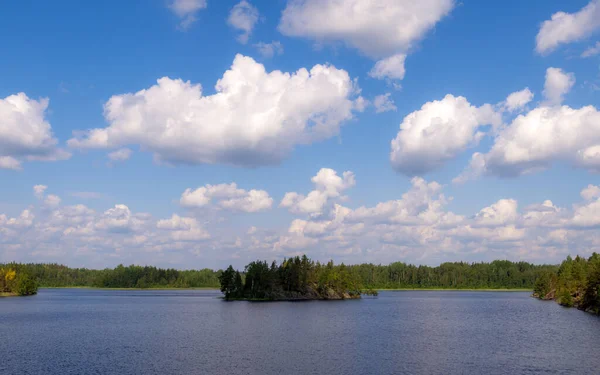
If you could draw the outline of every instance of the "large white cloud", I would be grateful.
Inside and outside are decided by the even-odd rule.
[[[439,167],[445,162],[455,157],[460,153],[477,144],[485,133],[480,128],[485,125],[496,125],[501,122],[501,118],[491,105],[487,104],[480,107],[473,106],[464,97],[447,94],[443,99],[425,103],[420,110],[411,113],[404,118],[397,136],[391,143],[391,153],[390,157],[393,167],[397,170],[408,175],[415,175],[425,173]]]
[[[404,75],[404,55],[413,48],[437,22],[450,13],[455,4],[455,0],[423,0],[419,1],[405,0],[291,0],[283,12],[278,28],[284,35],[309,38],[319,43],[342,42],[375,59],[381,59],[370,74],[377,78],[403,79]]]
[[[12,169],[17,170],[22,169],[22,161],[52,161],[70,158],[70,154],[58,147],[58,141],[54,136],[50,125],[45,118],[48,105],[48,99],[41,99],[37,101],[22,93],[0,99],[0,169]]]
[[[575,76],[556,68],[548,68],[544,88],[545,101],[529,111],[519,115],[508,124],[497,129],[494,135],[493,143],[488,153],[477,152],[473,154],[470,164],[463,173],[453,181],[462,182],[486,174],[505,176],[514,176],[541,171],[548,168],[555,162],[566,162],[574,166],[594,172],[600,172],[600,112],[593,106],[574,108],[561,104],[565,95],[572,87],[575,81]],[[504,107],[509,107],[505,102]]]
[[[352,118],[353,102],[351,97],[356,93],[356,89],[347,72],[329,65],[316,65],[309,70],[303,68],[294,73],[286,73],[278,71],[267,72],[264,66],[248,57],[237,55],[231,67],[217,83],[215,95],[203,96],[201,85],[165,77],[159,79],[156,85],[136,93],[113,96],[105,105],[105,116],[110,125],[106,128],[90,130],[67,142],[73,148],[117,148],[136,143],[143,149],[154,153],[156,160],[171,163],[210,164],[219,163],[246,166],[255,166],[278,163],[298,144],[307,144],[337,135],[344,122]]]
[[[217,206],[227,210],[249,212],[257,212],[267,210],[272,207],[273,200],[266,191],[253,189],[249,191],[238,188],[234,182],[229,184],[207,185],[193,190],[189,188],[185,190],[180,199],[180,203],[183,207],[194,208],[206,207],[210,205],[214,202]]]
[[[291,0],[283,12],[279,26],[279,30],[285,35],[311,38],[320,42],[341,41],[372,57],[387,57],[399,51],[404,51],[409,49],[425,35],[437,22],[451,11],[454,5],[454,0],[423,0],[418,2],[407,0],[333,0],[329,1],[313,0]]]
[[[474,153],[469,169],[459,179],[464,180],[484,173],[505,176],[513,176],[540,171],[549,168],[554,162],[565,161],[575,166],[596,172],[600,171],[600,113],[594,106],[588,106],[578,109],[574,109],[567,106],[555,107],[537,107],[526,114],[519,116],[507,127],[498,134],[490,151],[486,154]]]
[[[600,29],[600,0],[592,0],[590,3],[580,10],[574,13],[558,12],[552,15],[550,20],[544,21],[541,26],[536,38],[536,52],[544,54],[552,51],[562,44],[566,44],[584,39]]]

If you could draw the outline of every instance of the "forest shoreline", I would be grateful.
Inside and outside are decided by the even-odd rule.
[[[374,288],[375,290],[380,291],[450,291],[448,292],[462,291],[469,292],[467,291],[480,292],[532,292],[534,289],[526,288]]]
[[[373,290],[380,291],[446,291],[451,292],[462,291],[469,292],[467,291],[480,292],[532,292],[534,289],[524,288],[449,288],[373,288]],[[139,288],[118,288],[104,287],[82,286],[66,286],[62,287],[42,286],[38,289],[80,289],[103,290],[183,290],[212,290],[219,291],[219,287],[173,287]]]

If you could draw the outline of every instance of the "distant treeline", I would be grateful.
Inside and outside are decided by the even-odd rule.
[[[574,259],[569,256],[560,266],[556,272],[546,272],[541,275],[536,282],[534,288],[534,293],[539,299],[555,300],[563,306],[574,307],[600,315],[600,255],[594,252],[591,257],[587,259],[578,256]]]
[[[350,271],[358,274],[364,286],[377,289],[428,288],[473,289],[532,289],[537,277],[546,272],[556,272],[557,266],[550,265],[535,265],[524,262],[514,262],[503,260],[497,260],[490,263],[474,263],[460,262],[444,263],[436,267],[411,265],[400,262],[396,262],[386,266],[369,264],[365,264],[349,266]]]
[[[514,289],[518,288],[533,289],[535,282],[541,275],[556,274],[559,266],[549,265],[535,265],[524,262],[514,262],[499,260],[490,263],[468,263],[464,262],[444,263],[436,267],[411,265],[399,262],[388,265],[361,264],[344,266],[351,278],[358,281],[361,287],[367,289],[437,288],[460,289]],[[136,288],[188,288],[201,287],[220,288],[219,277],[223,271],[207,269],[182,271],[174,269],[163,269],[150,266],[126,266],[120,265],[113,269],[98,270],[82,268],[71,268],[56,264],[13,264],[13,268],[18,266],[38,281],[41,287],[77,287]],[[240,275],[245,279],[245,272]]]
[[[27,273],[37,279],[41,287],[87,287],[110,288],[191,288],[200,287],[219,288],[218,275],[222,272],[209,269],[189,270],[164,269],[151,266],[137,266],[133,265],[127,266],[120,265],[113,269],[107,269],[99,270],[83,268],[72,268],[57,264],[17,264],[13,263],[6,266],[15,265],[27,271]]]

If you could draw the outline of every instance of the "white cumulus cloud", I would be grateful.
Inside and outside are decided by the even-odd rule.
[[[511,93],[506,99],[504,103],[504,107],[510,112],[514,112],[518,110],[522,109],[533,99],[534,95],[528,87],[523,90]]]
[[[54,136],[50,125],[45,118],[47,108],[49,103],[48,99],[42,99],[38,101],[31,99],[23,93],[19,93],[0,100],[0,168],[6,169],[21,170],[23,161],[52,161],[68,159],[71,155],[58,147],[58,141]]]
[[[397,54],[378,61],[369,73],[369,76],[379,79],[385,79],[387,78],[395,80],[402,80],[405,75],[405,65],[406,54]]]
[[[333,0],[329,1],[315,0],[291,0],[283,11],[278,29],[285,35],[312,39],[319,43],[341,42],[374,59],[380,60],[370,74],[377,78],[403,79],[404,75],[404,59],[406,54],[443,18],[455,7],[455,0]]]
[[[196,218],[190,217],[180,217],[179,215],[173,214],[170,219],[164,219],[157,222],[156,228],[170,231],[170,237],[176,241],[201,241],[210,238],[210,234],[203,228]]]
[[[517,201],[513,199],[502,199],[489,206],[484,208],[477,214],[475,216],[474,220],[477,225],[482,226],[500,226],[514,223],[518,217],[517,207],[518,207]]]
[[[555,161],[566,161],[576,166],[594,171],[600,171],[600,112],[595,108],[590,106],[574,109],[567,106],[561,107],[538,107],[524,115],[519,116],[505,129],[497,136],[490,151],[483,156],[485,161],[485,171],[492,174],[510,176],[534,172],[546,169]]]
[[[336,199],[341,198],[344,191],[355,185],[355,178],[353,172],[349,171],[343,172],[340,177],[335,170],[328,168],[322,168],[311,180],[315,186],[315,190],[309,192],[306,196],[295,192],[290,192],[286,193],[280,204],[280,207],[287,208],[290,212],[298,214],[320,215],[325,213],[325,210],[330,207],[331,202]]]
[[[273,200],[266,191],[253,189],[248,191],[238,188],[236,183],[229,183],[231,184],[207,185],[193,190],[189,188],[185,190],[180,199],[180,204],[185,207],[192,208],[199,208],[208,206],[213,203],[222,208],[233,211],[254,212],[265,211],[272,207]]]
[[[581,195],[585,200],[589,201],[595,198],[600,198],[600,187],[598,186],[592,185],[590,184],[585,188],[581,191]]]
[[[256,7],[255,7],[246,0],[242,0],[231,9],[227,22],[232,27],[242,32],[237,39],[241,44],[246,44],[255,26],[259,19],[259,13]]]
[[[445,162],[453,158],[470,147],[476,145],[485,134],[480,128],[485,125],[496,125],[501,122],[500,115],[488,104],[478,107],[471,105],[464,97],[447,94],[443,99],[425,103],[420,110],[411,113],[404,118],[397,136],[391,143],[391,153],[390,157],[393,167],[400,172],[409,175],[416,175],[428,172],[439,167]]]
[[[0,214],[0,261],[70,262],[97,267],[128,263],[166,265],[188,268],[190,264],[204,264],[211,259],[220,259],[215,268],[234,261],[246,262],[256,258],[285,257],[300,251],[316,259],[336,258],[347,263],[401,261],[438,264],[443,261],[504,259],[543,262],[558,262],[568,254],[588,255],[599,246],[597,229],[600,225],[600,188],[591,184],[581,190],[582,201],[567,207],[559,207],[549,200],[543,200],[520,209],[515,200],[510,198],[501,199],[466,216],[456,214],[449,210],[448,204],[453,198],[444,196],[442,184],[418,177],[412,178],[410,188],[398,198],[352,209],[342,206],[347,190],[357,182],[351,172],[339,175],[332,170],[322,169],[313,179],[314,191],[293,202],[297,207],[288,207],[304,217],[291,219],[283,229],[278,221],[276,228],[239,226],[229,226],[214,219],[222,214],[218,211],[189,212],[186,216],[174,214],[155,221],[150,214],[133,212],[126,204],[118,204],[100,213],[83,205],[62,206],[60,200],[50,207],[43,198],[15,215]],[[236,193],[236,187],[214,190],[210,201],[216,204]],[[325,200],[314,198],[310,196],[324,196]],[[42,194],[48,189],[39,188]]]
[[[550,52],[557,48],[559,45],[579,41],[589,36],[600,29],[600,0],[593,0],[582,9],[574,13],[559,12],[552,14],[551,19],[543,22],[537,35],[536,40],[536,51],[542,54]]]
[[[586,106],[579,108],[572,108],[562,103],[565,94],[569,92],[575,82],[574,75],[557,68],[548,68],[546,75],[544,94],[545,100],[536,107],[512,119],[510,123],[495,131],[492,147],[487,153],[475,152],[469,165],[454,181],[460,183],[484,174],[504,176],[514,176],[546,170],[555,162],[566,162],[576,167],[600,173],[600,112],[593,106]]]
[[[574,85],[576,80],[574,73],[566,73],[561,69],[552,67],[547,69],[543,94],[546,99],[548,105],[559,105],[563,102],[564,97],[571,89]]]
[[[303,68],[293,73],[277,71],[267,72],[263,65],[248,57],[237,55],[231,67],[217,83],[215,95],[203,96],[201,85],[165,77],[159,79],[156,85],[139,92],[113,96],[105,105],[105,117],[109,124],[107,128],[94,129],[78,134],[67,143],[73,148],[118,148],[133,144],[140,145],[142,149],[153,152],[156,160],[169,163],[208,164],[228,164],[244,166],[258,166],[278,163],[298,144],[307,144],[329,138],[338,134],[343,123],[353,117],[354,104],[352,98],[356,93],[357,89],[347,72],[329,65],[316,65],[309,70]]]

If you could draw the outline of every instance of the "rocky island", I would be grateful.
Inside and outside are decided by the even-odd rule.
[[[331,261],[326,264],[313,261],[305,256],[286,259],[280,264],[274,261],[270,265],[265,261],[254,261],[246,266],[243,273],[235,270],[230,266],[219,276],[220,288],[224,295],[224,300],[277,301],[316,300],[338,300],[357,299],[361,298],[361,294],[377,295],[377,291],[371,290],[363,291],[360,284],[360,278],[343,264],[337,266]]]

